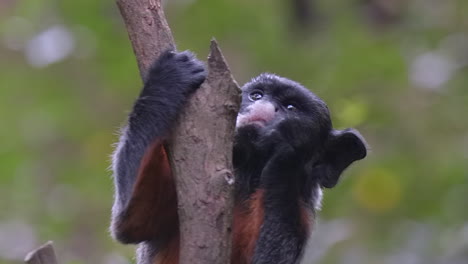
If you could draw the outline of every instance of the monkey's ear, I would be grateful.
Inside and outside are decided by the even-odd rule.
[[[336,185],[342,172],[352,163],[357,160],[363,159],[367,154],[366,142],[359,132],[353,129],[347,129],[343,130],[331,130],[328,140],[325,145],[325,150],[319,163],[314,168],[314,175],[318,176],[322,187],[331,188]]]

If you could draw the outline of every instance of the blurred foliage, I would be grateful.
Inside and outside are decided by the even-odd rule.
[[[179,48],[195,50],[202,59],[207,54],[209,41],[213,36],[217,38],[238,81],[242,83],[261,72],[274,72],[302,83],[328,102],[336,128],[357,127],[368,141],[371,151],[368,158],[349,169],[336,189],[326,191],[324,203],[311,245],[306,254],[308,263],[455,263],[468,263],[468,211],[465,206],[468,196],[468,119],[462,114],[468,112],[468,2],[463,0],[430,1],[416,0],[316,1],[313,24],[305,28],[295,26],[291,1],[203,0],[174,0],[166,2],[166,12]],[[54,240],[61,263],[130,263],[134,248],[121,246],[109,238],[108,227],[112,196],[112,182],[108,168],[112,145],[141,86],[134,56],[118,11],[113,1],[82,0],[78,1],[0,0],[0,118],[3,124],[0,128],[0,264],[20,263],[26,252],[47,240]]]

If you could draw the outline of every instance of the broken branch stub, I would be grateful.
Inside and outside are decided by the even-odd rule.
[[[24,261],[29,264],[57,264],[57,261],[54,249],[53,248],[53,243],[50,241],[38,248],[28,253]]]

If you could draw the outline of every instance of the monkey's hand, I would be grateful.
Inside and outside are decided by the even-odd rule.
[[[287,144],[291,146],[298,158],[307,158],[317,145],[320,140],[318,133],[318,129],[316,129],[313,123],[303,119],[295,118],[289,118],[284,120],[279,123],[276,130],[278,134],[279,139],[283,144]]]
[[[159,57],[152,66],[146,79],[145,86],[142,92],[142,96],[162,96],[172,98],[170,95],[178,95],[187,96],[196,90],[206,78],[206,72],[204,63],[195,58],[194,54],[188,51],[178,52],[168,50]]]
[[[159,138],[165,134],[173,123],[180,110],[187,101],[190,94],[196,90],[206,78],[206,71],[203,63],[195,58],[191,52],[187,51],[182,52],[166,51],[153,64],[146,79],[144,87],[139,97],[135,103],[129,122],[129,129],[133,131],[138,130],[152,139]]]

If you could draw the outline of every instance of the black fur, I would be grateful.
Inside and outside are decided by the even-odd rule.
[[[260,189],[264,189],[264,218],[252,260],[253,264],[270,263],[289,264],[298,263],[308,236],[301,225],[301,208],[306,208],[312,215],[320,199],[321,187],[331,188],[336,184],[342,171],[353,162],[366,157],[366,147],[364,141],[357,131],[351,129],[340,131],[332,129],[328,108],[322,100],[298,83],[272,74],[263,74],[244,85],[241,108],[239,114],[233,154],[234,167],[236,171],[236,204],[242,203],[250,198],[253,193]],[[116,199],[113,210],[113,218],[117,218],[127,204],[129,199],[141,159],[150,143],[157,138],[165,138],[187,98],[203,81],[206,74],[201,63],[195,59],[191,53],[185,52],[179,53],[165,52],[152,68],[140,96],[136,102],[114,157],[114,169],[116,188]]]
[[[203,63],[195,59],[194,55],[189,52],[176,53],[172,51],[166,51],[152,66],[146,79],[145,84],[137,100],[129,117],[128,124],[123,130],[121,137],[113,158],[113,166],[116,195],[113,210],[113,224],[126,207],[129,201],[136,178],[137,172],[142,158],[149,145],[157,138],[164,139],[176,119],[178,112],[186,102],[189,95],[196,90],[205,79],[206,73]],[[138,241],[124,241],[127,239],[117,237],[120,241],[131,243]],[[110,229],[118,236],[114,226]]]
[[[274,119],[263,124],[253,123],[238,127],[234,150],[234,165],[238,179],[237,192],[237,201],[246,199],[259,188],[265,190],[265,216],[253,258],[253,263],[276,263],[285,264],[296,263],[301,254],[308,235],[301,228],[300,206],[306,206],[312,214],[319,201],[318,189],[324,187],[331,188],[337,182],[341,172],[354,161],[365,157],[366,153],[365,143],[357,132],[353,130],[338,131],[332,129],[328,108],[323,101],[298,83],[272,74],[262,74],[243,87],[243,99],[239,116],[251,114],[253,101],[248,97],[253,93],[260,93],[264,95],[260,100],[266,100],[273,105],[275,112]],[[294,110],[288,110],[287,105],[294,105]]]

